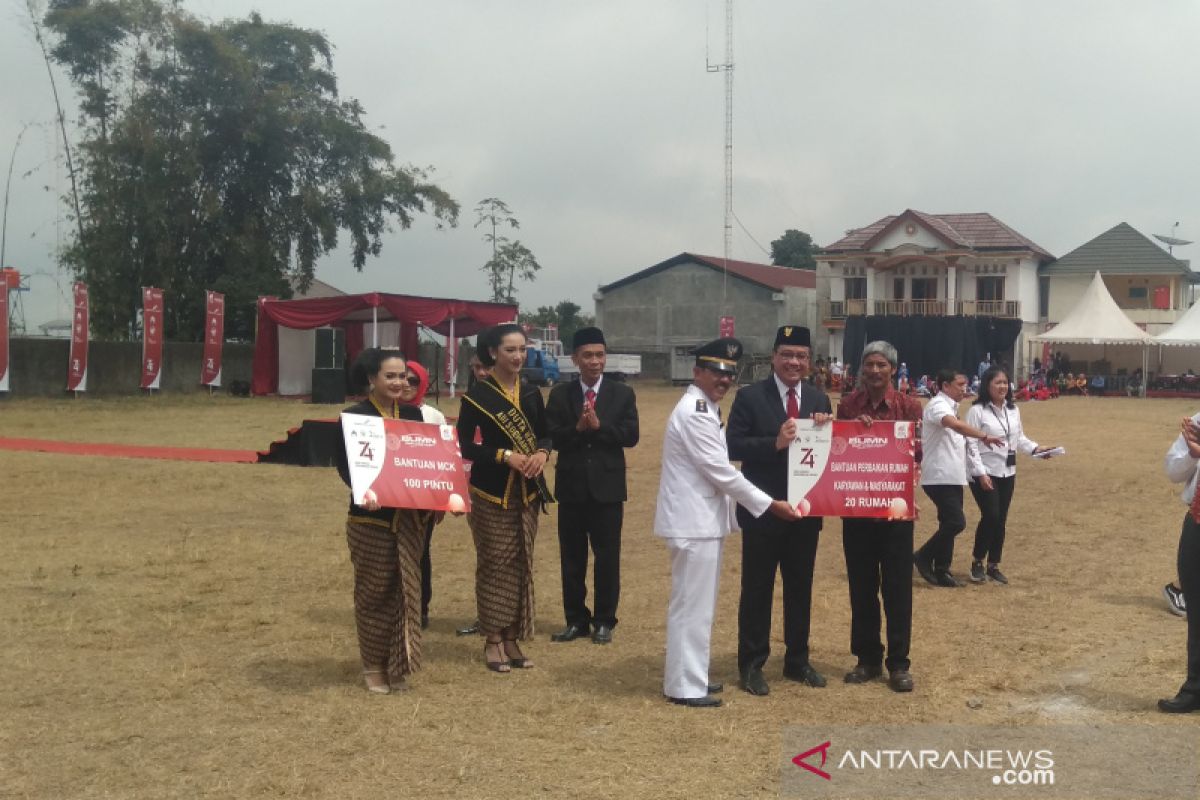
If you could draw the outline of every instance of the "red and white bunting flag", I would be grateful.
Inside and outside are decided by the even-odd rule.
[[[73,289],[74,306],[72,323],[67,391],[87,391],[87,368],[89,337],[89,303],[87,286],[82,283],[75,283]]]
[[[223,294],[215,291],[206,291],[206,307],[205,334],[201,380],[202,385],[213,387],[221,387],[222,355],[224,336],[224,318],[225,300]]]
[[[161,289],[152,287],[143,287],[143,317],[142,321],[143,335],[143,348],[142,367],[140,387],[144,389],[160,389],[163,345],[163,294]]]
[[[0,392],[9,392],[9,287],[6,273],[0,276]]]

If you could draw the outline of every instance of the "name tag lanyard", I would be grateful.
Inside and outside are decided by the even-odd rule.
[[[1008,466],[1015,466],[1015,451],[1014,453],[1011,437],[1011,427],[1008,420],[1007,407],[1004,408],[1004,415],[1003,420],[997,412],[994,404],[989,404],[990,409],[997,420],[998,423],[1005,433],[1005,439],[1008,446],[1008,451],[1006,460]]]

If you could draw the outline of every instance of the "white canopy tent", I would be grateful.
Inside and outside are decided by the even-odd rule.
[[[1167,347],[1166,353],[1161,346],[1158,353],[1158,373],[1182,374],[1190,368],[1194,368],[1198,359],[1197,353],[1189,348],[1200,347],[1200,303],[1196,303],[1167,330],[1154,337],[1157,344]]]
[[[1076,345],[1089,345],[1135,347],[1141,349],[1143,375],[1148,371],[1149,348],[1156,343],[1156,339],[1139,327],[1122,311],[1108,291],[1098,270],[1087,289],[1074,308],[1051,330],[1030,338],[1030,342]]]

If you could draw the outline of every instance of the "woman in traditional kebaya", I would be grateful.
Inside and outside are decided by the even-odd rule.
[[[373,496],[355,498],[352,494],[346,524],[347,540],[354,571],[354,604],[357,635],[367,691],[381,695],[407,688],[405,676],[420,668],[421,659],[421,580],[420,563],[426,540],[426,525],[433,512],[380,506]],[[406,381],[406,364],[399,351],[368,348],[360,354],[350,374],[356,389],[367,389],[366,400],[345,409],[343,413],[422,421],[421,410],[400,400]],[[350,485],[348,461],[343,447],[339,454],[338,472],[345,484]]]
[[[473,507],[468,517],[477,552],[476,588],[479,628],[486,636],[485,661],[489,671],[502,672],[534,666],[518,646],[518,640],[529,638],[534,632],[533,548],[538,526],[538,512],[552,499],[542,474],[552,446],[545,417],[544,402],[538,388],[522,383],[519,376],[526,356],[526,337],[521,327],[511,324],[492,328],[479,348],[480,359],[492,370],[487,378],[476,383],[463,398],[457,428],[463,458],[471,461],[470,486]]]

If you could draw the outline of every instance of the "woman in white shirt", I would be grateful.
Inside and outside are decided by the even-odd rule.
[[[1016,458],[1017,451],[1031,456],[1045,449],[1025,436],[1019,410],[1015,404],[1009,376],[1003,368],[993,365],[982,375],[980,395],[967,412],[967,424],[1004,440],[1001,447],[980,447],[978,441],[971,440],[966,443],[971,480],[969,486],[981,514],[976,530],[970,574],[971,581],[981,583],[989,579],[1005,585],[1009,581],[999,568],[1006,531],[1006,520],[1015,488]]]
[[[400,396],[401,403],[419,407],[424,422],[441,425],[447,423],[444,414],[433,406],[423,402],[430,383],[428,373],[418,361],[411,360],[406,363],[405,382],[401,389]],[[430,543],[434,527],[444,516],[441,512],[430,515],[427,523],[425,545],[421,561],[422,600],[421,609],[421,625],[423,629],[428,627],[429,615],[428,610],[432,592]]]
[[[967,384],[965,375],[952,369],[943,369],[938,374],[934,385],[938,391],[925,408],[921,428],[922,446],[921,487],[937,507],[939,529],[913,554],[914,565],[921,577],[934,586],[957,587],[964,585],[949,572],[953,556],[954,539],[966,526],[963,510],[963,487],[967,482],[965,437],[982,440],[986,445],[1000,445],[1003,440],[980,430],[958,419],[958,405],[965,395]]]
[[[1191,606],[1193,610],[1187,617],[1187,676],[1175,698],[1158,700],[1158,708],[1165,713],[1188,713],[1200,709],[1200,613],[1194,612],[1200,605],[1200,523],[1197,519],[1200,514],[1200,505],[1196,501],[1198,466],[1200,462],[1200,414],[1181,420],[1181,431],[1167,453],[1164,466],[1169,480],[1184,485],[1181,498],[1190,511],[1184,516],[1177,557],[1178,574],[1186,605]]]

